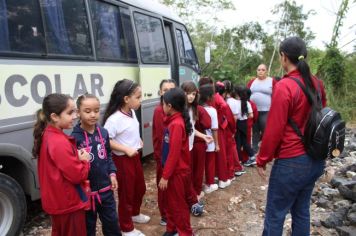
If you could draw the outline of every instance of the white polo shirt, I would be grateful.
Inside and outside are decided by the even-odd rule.
[[[105,123],[104,128],[108,129],[109,138],[113,140],[119,144],[133,148],[137,150],[141,148],[141,141],[139,127],[139,123],[136,117],[134,110],[131,110],[132,118],[131,116],[120,111],[117,111],[110,116]],[[118,151],[112,150],[113,153],[117,155],[127,155],[123,152]]]
[[[218,122],[217,113],[216,109],[211,106],[204,106],[205,109],[209,115],[211,119],[211,128],[206,130],[206,134],[212,136],[213,136],[212,131],[213,130],[217,130],[218,128]],[[215,142],[210,142],[212,143],[207,144],[207,147],[206,152],[214,152],[215,150]]]

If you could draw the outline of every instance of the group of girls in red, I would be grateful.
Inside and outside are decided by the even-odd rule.
[[[80,96],[77,100],[77,109],[72,98],[62,94],[50,94],[44,98],[42,109],[37,112],[37,120],[34,130],[34,144],[33,153],[38,159],[38,170],[41,189],[42,208],[51,216],[52,224],[52,236],[74,236],[95,235],[97,215],[102,223],[102,230],[105,236],[145,236],[142,232],[134,228],[134,223],[146,223],[150,221],[150,217],[139,212],[146,189],[142,166],[140,160],[140,150],[143,146],[139,130],[139,124],[134,111],[140,107],[141,101],[141,89],[138,83],[126,79],[118,81],[115,85],[103,118],[104,127],[99,125],[100,104],[98,99],[93,95],[87,94]],[[66,135],[63,130],[72,128],[77,115],[78,108],[79,122],[74,128],[71,136]],[[118,191],[119,202],[117,211],[113,191]],[[89,181],[91,191],[87,191],[87,186],[83,185]]]
[[[237,146],[235,137],[239,134],[236,124],[242,121],[247,129],[247,119],[253,119],[252,110],[247,95],[248,88],[241,88],[240,100],[236,100],[235,90],[231,83],[214,82],[211,78],[204,77],[199,80],[198,86],[192,81],[183,82],[180,88],[176,88],[175,80],[163,80],[160,85],[161,102],[155,109],[153,117],[153,135],[154,157],[156,161],[156,181],[158,188],[158,204],[161,217],[160,225],[166,225],[165,236],[176,235],[192,235],[189,209],[193,215],[201,215],[204,206],[200,201],[204,195],[213,192],[219,188],[223,189],[229,186],[236,176],[242,175],[245,171],[241,164],[238,153],[238,148],[247,151],[249,158],[245,161],[249,166],[254,160],[254,154],[246,137],[248,131],[244,130],[244,138],[238,138],[239,144]],[[248,125],[251,132],[252,125]]]

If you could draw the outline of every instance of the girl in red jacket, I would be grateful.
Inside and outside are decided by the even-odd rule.
[[[37,121],[34,128],[34,140],[33,155],[38,158],[38,169],[42,206],[44,210],[51,216],[52,226],[52,236],[86,236],[85,208],[87,199],[84,192],[80,186],[81,182],[87,179],[89,170],[89,155],[84,149],[77,151],[75,140],[64,133],[62,129],[71,129],[76,118],[76,110],[74,100],[67,95],[59,94],[50,94],[44,98],[41,110],[37,111]]]
[[[166,116],[163,111],[163,101],[162,101],[164,93],[171,89],[176,87],[176,83],[175,80],[169,79],[165,79],[161,81],[160,86],[159,94],[161,97],[161,101],[156,107],[154,111],[153,117],[152,132],[152,137],[154,153],[154,157],[156,161],[156,180],[157,188],[162,175],[163,170],[161,161],[162,151],[162,144],[163,138],[162,140],[164,129],[164,124],[163,122]],[[158,205],[161,217],[160,225],[165,226],[166,224],[166,201],[165,192],[158,188]]]
[[[184,92],[186,93],[188,110],[193,129],[193,133],[189,137],[189,149],[191,156],[192,183],[194,192],[198,197],[199,200],[204,196],[204,192],[202,190],[203,180],[205,165],[205,151],[208,143],[212,137],[205,134],[205,130],[211,127],[211,119],[209,115],[202,106],[198,105],[198,89],[194,82],[190,81],[186,81],[181,86]]]
[[[104,127],[108,130],[113,159],[117,169],[117,173],[119,202],[118,210],[119,214],[119,221],[123,236],[127,235],[134,236],[145,236],[142,232],[134,228],[133,222],[140,223],[146,223],[150,220],[149,216],[140,213],[140,209],[146,188],[143,171],[140,159],[140,150],[143,144],[140,136],[139,123],[136,117],[135,111],[140,107],[142,91],[140,86],[133,81],[124,78],[116,83],[113,90],[103,119]]]
[[[167,202],[167,224],[165,236],[173,235],[177,233],[181,236],[192,236],[193,234],[190,224],[189,201],[186,197],[190,194],[191,188],[191,175],[190,166],[189,141],[189,136],[192,132],[192,127],[186,105],[186,100],[184,91],[179,88],[174,88],[163,94],[163,109],[167,117],[165,122],[166,128],[164,132],[162,157],[163,173],[159,185],[162,190],[166,190]]]
[[[279,47],[281,65],[287,74],[276,85],[273,95],[272,102],[267,121],[266,129],[262,139],[262,143],[257,158],[258,173],[264,178],[266,178],[265,174],[266,164],[275,158],[269,180],[263,236],[271,235],[276,236],[282,235],[285,217],[290,211],[292,218],[292,235],[310,235],[310,200],[316,180],[322,175],[325,165],[325,160],[313,158],[307,154],[302,140],[290,124],[288,120],[293,120],[304,135],[307,127],[316,127],[317,123],[314,119],[309,120],[308,117],[312,114],[321,111],[321,106],[316,97],[318,92],[322,95],[323,106],[326,105],[325,91],[320,81],[316,77],[312,76],[309,66],[306,61],[307,51],[305,42],[300,37],[291,37],[284,40]],[[309,104],[308,100],[303,91],[296,82],[289,78],[297,79],[305,86],[313,101]]]

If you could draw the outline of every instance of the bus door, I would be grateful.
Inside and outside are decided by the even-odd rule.
[[[179,82],[180,84],[186,81],[192,81],[197,84],[199,79],[200,69],[197,57],[192,42],[186,29],[183,25],[176,24],[175,34],[176,38],[179,57]]]
[[[134,26],[135,28],[138,47],[139,73],[139,80],[142,90],[142,101],[140,117],[141,125],[141,133],[144,144],[143,151],[143,156],[153,153],[152,136],[152,118],[155,106],[159,103],[159,85],[162,80],[171,78],[171,70],[166,43],[164,35],[164,24],[161,16],[139,10],[134,10],[133,13]]]
[[[171,79],[174,79],[179,85],[179,68],[178,59],[175,40],[175,31],[173,25],[173,23],[165,20],[164,23],[165,36],[166,38],[168,52],[171,68]]]

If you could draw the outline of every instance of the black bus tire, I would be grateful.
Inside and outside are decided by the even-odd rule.
[[[0,173],[0,235],[13,236],[21,235],[20,234],[22,231],[25,221],[27,212],[26,199],[24,193],[20,185],[12,178],[4,174]]]

